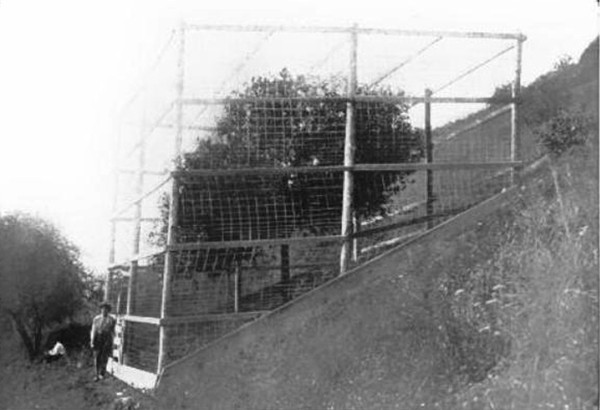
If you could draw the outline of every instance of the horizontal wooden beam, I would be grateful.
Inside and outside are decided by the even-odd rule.
[[[111,221],[116,222],[137,222],[136,218],[131,217],[114,217],[116,218],[111,218]],[[158,222],[163,220],[164,219],[159,217],[151,218],[146,217],[144,218],[140,218],[140,222]]]
[[[166,252],[165,248],[157,251],[132,256],[130,259],[112,265],[108,267],[109,270],[120,267],[125,267],[130,268],[131,262],[155,256],[158,256]],[[299,269],[306,269],[318,267],[329,266],[338,266],[337,262],[333,263],[303,264],[298,264],[290,265],[290,270]],[[282,265],[260,265],[262,266],[250,267],[242,267],[242,270],[261,271],[276,270],[280,270],[282,267]],[[312,237],[317,239],[319,237]]]
[[[456,170],[483,169],[508,168],[517,167],[522,165],[522,161],[492,161],[488,162],[444,162],[422,163],[385,164],[359,164],[351,167],[353,171],[373,172],[396,171],[408,171],[431,170],[435,171]]]
[[[340,263],[336,262],[323,262],[325,263],[303,264],[298,264],[290,265],[289,268],[290,270],[299,269],[310,269],[320,267],[334,266],[338,267]],[[254,267],[250,267],[242,266],[241,268],[241,272],[248,271],[263,271],[280,270],[283,268],[281,264],[276,265],[262,265]]]
[[[245,247],[253,247],[275,245],[301,243],[334,242],[342,242],[345,238],[340,235],[331,235],[327,236],[295,237],[288,238],[272,239],[243,240],[229,241],[218,241],[196,242],[180,243],[168,246],[168,251],[190,251],[202,249],[230,248]]]
[[[294,167],[268,168],[250,168],[228,169],[199,169],[173,172],[173,177],[181,179],[191,179],[200,177],[217,176],[252,175],[290,174],[295,173],[319,173],[353,171],[396,171],[443,170],[482,169],[517,167],[522,165],[522,162],[516,161],[497,161],[493,162],[445,162],[423,163],[397,163],[375,164],[359,164],[352,166],[316,166]]]
[[[200,131],[213,132],[218,130],[218,128],[214,126],[189,125],[185,126],[182,126],[182,129],[185,130]],[[158,126],[161,128],[170,129],[174,129],[178,128],[174,125],[172,124],[162,124]]]
[[[418,30],[396,29],[373,28],[322,26],[297,26],[275,25],[245,25],[201,24],[186,24],[184,29],[189,30],[225,31],[260,32],[268,31],[281,32],[304,33],[350,33],[355,32],[359,34],[409,36],[453,37],[456,38],[477,38],[500,39],[525,39],[524,35],[520,33],[467,32],[453,31]]]
[[[119,317],[125,321],[130,322],[148,324],[156,326],[165,326],[184,323],[202,322],[211,321],[240,320],[248,320],[255,319],[262,316],[269,311],[254,311],[252,312],[226,313],[220,313],[180,316],[171,316],[163,318],[129,315],[123,315]]]
[[[163,254],[167,251],[163,248],[163,249],[158,250],[134,255],[124,261],[110,265],[108,268],[109,270],[112,269],[124,267],[129,268],[132,262],[141,260],[157,256]]]
[[[263,167],[259,168],[247,168],[225,169],[197,169],[181,171],[176,171],[172,174],[175,178],[182,179],[198,177],[215,176],[255,175],[289,174],[292,173],[314,173],[337,172],[342,172],[346,169],[342,166],[305,166],[303,167],[293,167],[267,168]]]
[[[453,216],[465,211],[471,207],[472,206],[458,208],[456,209],[438,213],[430,216],[425,216],[419,217],[384,225],[379,227],[362,230],[352,235],[352,238],[363,238],[372,235],[400,228],[419,224],[427,222],[433,219]]]
[[[131,322],[147,324],[158,326],[160,325],[161,319],[159,318],[154,317],[150,317],[131,315],[123,315],[119,317],[128,322]]]
[[[315,102],[333,102],[346,103],[351,102],[366,103],[411,104],[415,105],[426,101],[425,96],[370,96],[358,95],[354,97],[347,97],[343,96],[335,97],[253,97],[231,98],[182,98],[182,104],[187,105],[221,105],[235,103],[241,104],[262,103],[281,104],[286,103]],[[468,104],[472,103],[499,104],[507,104],[516,101],[510,97],[431,97],[427,100],[432,103],[447,103]]]
[[[525,40],[526,36],[521,33],[509,33],[479,32],[469,32],[453,31],[445,30],[443,31],[429,30],[387,29],[379,28],[358,28],[358,34],[365,34],[393,35],[398,36],[423,36],[432,37],[455,38],[488,39]]]
[[[149,170],[143,170],[141,173],[144,175],[148,175],[163,176],[167,175],[169,171],[165,170],[161,171]],[[132,169],[118,169],[117,172],[123,174],[138,174],[139,172],[138,170]]]
[[[373,245],[371,245],[361,249],[359,253],[364,254],[371,252],[397,245],[401,242],[406,241],[414,237],[423,233],[427,229],[422,229],[399,237],[395,237],[391,239],[379,242]]]

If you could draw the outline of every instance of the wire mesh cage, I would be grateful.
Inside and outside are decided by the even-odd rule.
[[[519,158],[517,115],[522,35],[345,28],[201,26],[186,23],[172,34],[146,78],[148,85],[140,89],[123,113],[122,139],[116,156],[118,191],[115,200],[110,297],[118,306],[124,325],[123,363],[151,373],[266,313],[322,285],[353,268],[501,191],[512,183]],[[514,51],[517,64],[506,62]],[[457,46],[469,41],[469,49]]]

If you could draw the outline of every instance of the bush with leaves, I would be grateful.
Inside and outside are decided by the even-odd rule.
[[[572,147],[585,145],[587,143],[591,125],[591,118],[582,114],[563,111],[559,114],[543,124],[536,130],[536,135],[539,143],[548,154],[555,156],[559,156],[567,151]]]
[[[79,253],[75,246],[65,239],[55,227],[41,219],[22,214],[11,214],[0,217],[0,284],[0,308],[12,321],[27,351],[29,359],[33,360],[40,354],[43,347],[44,331],[74,316],[83,305],[88,291],[89,277],[79,260]]]

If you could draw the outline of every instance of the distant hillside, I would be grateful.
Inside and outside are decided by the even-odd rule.
[[[588,115],[598,124],[598,55],[599,41],[597,37],[586,49],[577,63],[564,59],[558,62],[553,70],[539,77],[529,85],[522,88],[521,122],[523,154],[525,161],[538,155],[534,134],[535,129],[562,111],[579,112]],[[509,147],[510,129],[510,110],[472,130],[455,137],[451,145],[444,143],[446,137],[476,121],[480,121],[501,106],[492,105],[484,109],[434,130],[434,139],[438,147],[437,154],[445,159],[449,157],[457,161],[466,154],[464,147],[470,139],[477,139],[476,144],[493,146],[501,158]],[[510,96],[510,85],[505,85],[497,88],[494,97]],[[475,159],[469,154],[470,160]]]

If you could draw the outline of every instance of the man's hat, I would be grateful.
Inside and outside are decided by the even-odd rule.
[[[106,307],[109,311],[112,310],[112,307],[110,303],[106,301],[104,302],[102,302],[99,307],[101,308]]]

